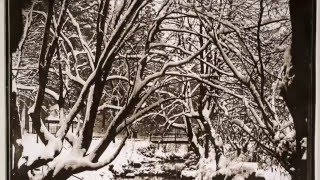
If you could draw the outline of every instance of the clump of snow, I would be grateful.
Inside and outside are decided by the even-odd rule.
[[[232,179],[233,180],[245,180],[245,177],[243,175],[239,174],[235,175]]]
[[[290,180],[291,178],[289,174],[283,168],[279,166],[273,166],[265,170],[259,170],[256,172],[256,176],[259,177],[264,177],[265,179],[266,180]]]
[[[22,138],[21,143],[23,147],[22,158],[19,160],[18,165],[19,166],[26,163],[26,165],[30,165],[33,162],[40,156],[43,151],[45,147],[43,143],[39,139],[37,144],[37,136],[38,135],[25,133],[25,134],[22,135]]]
[[[166,144],[159,146],[159,148],[155,150],[154,155],[155,158],[158,158],[164,160],[172,160],[176,158],[181,159],[187,156],[188,152],[188,147],[185,145],[179,145],[179,148],[175,147],[177,145],[171,144]]]
[[[62,142],[60,140],[56,139],[50,139],[48,143],[43,152],[41,156],[42,159],[46,159],[53,158],[56,151],[61,149],[62,147]]]
[[[200,179],[211,179],[215,176],[216,168],[216,160],[211,156],[208,157],[210,158],[200,158],[198,164],[199,164],[198,169],[199,172],[197,178]]]
[[[182,171],[181,172],[181,177],[184,178],[193,178],[197,177],[198,173],[198,171],[196,170],[184,170]]]
[[[258,169],[258,163],[254,162],[240,162],[238,163],[234,163],[229,166],[229,168],[233,174],[246,173],[251,174],[257,171]]]
[[[138,148],[137,151],[141,154],[147,157],[154,157],[155,152],[156,148],[157,147],[153,144],[148,145],[150,146]]]
[[[230,162],[230,160],[223,155],[221,155],[219,160],[218,167],[220,168],[224,168],[228,166]]]

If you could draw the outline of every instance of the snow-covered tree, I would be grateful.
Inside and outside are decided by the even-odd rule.
[[[191,55],[178,59],[165,55],[162,47],[152,44],[158,40],[159,27],[166,13],[168,2],[160,4],[156,8],[151,2],[145,1],[120,2],[116,1],[87,2],[79,6],[84,5],[96,15],[95,33],[89,43],[86,36],[90,36],[90,32],[81,33],[86,30],[92,30],[93,26],[80,26],[81,19],[77,19],[73,14],[70,2],[66,0],[59,3],[48,1],[45,5],[47,12],[30,9],[29,13],[35,12],[43,16],[45,20],[41,46],[39,54],[36,81],[34,85],[36,93],[33,100],[33,104],[28,111],[32,121],[33,128],[45,146],[44,151],[36,157],[26,157],[22,154],[18,164],[18,168],[15,175],[22,178],[33,177],[55,179],[65,179],[76,173],[88,170],[98,169],[109,164],[117,155],[124,144],[129,132],[128,127],[136,120],[147,112],[168,101],[175,99],[177,97],[162,98],[155,100],[152,95],[169,79],[163,78],[168,69],[185,64],[197,56],[206,46],[202,47]],[[110,108],[116,111],[100,143],[89,152],[89,148],[92,142],[93,130],[97,114],[102,108]],[[56,134],[50,134],[41,115],[46,98],[46,94],[50,94],[53,98],[53,102],[59,106],[59,121],[60,128]],[[116,151],[111,153],[107,159],[99,159],[115,137],[122,132],[123,139]],[[74,118],[83,110],[83,124],[74,132],[69,131]],[[39,167],[46,169],[41,174],[33,173],[28,173]],[[73,146],[66,153],[63,149],[66,142]],[[21,86],[20,90],[30,90],[31,86]],[[23,82],[28,84],[33,80]]]
[[[12,153],[14,159],[12,174],[13,178],[66,179],[79,172],[96,170],[108,165],[117,157],[129,136],[135,129],[151,132],[155,130],[164,134],[172,128],[177,128],[186,132],[191,148],[198,157],[199,176],[209,178],[226,169],[230,161],[258,161],[264,163],[279,163],[292,175],[303,174],[300,161],[306,149],[306,127],[298,127],[299,122],[307,115],[303,108],[304,116],[300,117],[302,110],[297,112],[297,101],[291,102],[292,96],[298,92],[305,94],[305,90],[296,87],[302,76],[298,73],[299,78],[294,78],[291,64],[292,58],[299,58],[293,53],[294,41],[290,51],[291,36],[295,33],[293,22],[291,27],[288,1],[282,0],[275,2],[270,0],[208,1],[171,0],[165,1],[133,0],[93,0],[85,1],[65,0],[59,1],[34,1],[25,6],[21,14],[24,24],[20,39],[10,51],[17,51],[12,54],[12,76],[11,123],[14,128],[11,135]],[[44,146],[42,153],[33,156],[23,152],[23,136],[26,132],[24,120],[30,116],[32,127]],[[51,106],[58,107],[59,130],[52,134],[44,122]],[[99,130],[102,136],[98,144],[92,144],[98,122],[102,124],[103,129]],[[111,152],[108,148],[115,138],[122,140],[116,150]],[[42,172],[36,171],[41,166]],[[76,127],[72,129],[74,122]]]

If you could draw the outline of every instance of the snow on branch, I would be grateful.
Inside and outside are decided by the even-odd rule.
[[[207,48],[210,43],[211,42],[208,42],[200,48],[198,51],[187,58],[184,59],[180,61],[175,61],[167,63],[162,67],[161,71],[148,76],[143,80],[142,84],[146,84],[156,78],[163,76],[165,73],[169,68],[179,66],[185,64],[189,62],[195,58],[203,51]]]
[[[23,90],[27,90],[34,91],[38,88],[35,86],[31,86],[19,84],[17,85],[17,89]],[[48,88],[47,89],[46,87],[45,92],[52,97],[57,101],[59,100],[59,96],[58,93],[57,93],[52,90]]]
[[[168,101],[170,101],[175,99],[177,98],[169,98],[167,99],[161,99],[158,101],[139,111],[135,114],[133,115],[125,121],[120,124],[117,128],[117,132],[120,132],[121,131],[126,127],[131,124],[137,119],[141,116],[155,108],[160,106],[162,104]]]
[[[244,97],[240,95],[238,95],[238,94],[234,92],[229,89],[217,84],[214,84],[214,83],[210,81],[200,77],[198,74],[194,73],[183,74],[176,72],[171,72],[172,71],[164,73],[167,75],[178,76],[189,77],[193,79],[195,79],[208,85],[217,89],[222,90],[222,91],[235,97],[241,99]]]
[[[233,119],[235,120],[230,121],[235,124],[241,128],[246,132],[250,134],[251,133],[251,129],[242,121],[238,119]]]
[[[109,109],[120,110],[124,107],[112,105],[107,103],[105,103],[103,104],[100,106],[99,105],[98,111],[100,111],[106,108]]]
[[[218,33],[214,32],[212,37],[214,42],[217,46],[224,60],[228,65],[232,71],[236,76],[239,80],[245,83],[248,83],[248,78],[242,74],[241,73],[235,66],[232,62],[230,58],[227,55],[223,49],[219,40],[218,39],[217,34]]]
[[[93,60],[94,62],[94,56],[91,49],[90,48],[87,42],[85,41],[83,36],[82,35],[79,24],[73,16],[69,10],[67,10],[68,15],[73,25],[76,27],[79,39],[82,45],[86,51],[90,66],[92,70],[94,69],[94,65]]]
[[[125,144],[126,141],[128,137],[128,134],[126,134],[124,138],[123,138],[118,146],[114,152],[106,159],[100,161],[96,163],[90,163],[88,164],[89,170],[95,170],[105,166],[109,164],[115,159],[122,149]]]

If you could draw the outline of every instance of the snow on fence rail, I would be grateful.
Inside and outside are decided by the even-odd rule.
[[[150,134],[149,141],[155,143],[186,143],[190,142],[188,140],[187,134],[169,133],[165,133],[167,134]]]

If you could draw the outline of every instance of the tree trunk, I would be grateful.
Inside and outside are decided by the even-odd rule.
[[[308,112],[311,108],[312,110],[311,97],[315,98],[311,94],[312,86],[314,86],[312,72],[313,71],[312,62],[313,55],[312,48],[313,27],[312,8],[312,0],[303,1],[295,0],[290,0],[290,12],[292,28],[291,60],[292,68],[289,73],[293,80],[286,88],[286,90],[282,90],[282,94],[292,116],[296,133],[296,152],[293,156],[292,162],[294,170],[292,174],[292,179],[309,179],[313,173],[312,166],[313,168],[312,162],[313,158],[311,153],[308,153],[307,160],[302,160],[302,158],[304,151],[301,146],[301,140],[306,137],[308,137],[308,151],[312,152],[312,133],[308,132],[308,126],[313,124],[313,119],[309,116]],[[307,161],[311,162],[307,169]],[[308,168],[311,171],[307,173]]]
[[[106,122],[106,118],[107,118],[105,110],[103,110],[102,113],[102,128],[104,133],[104,130]]]
[[[16,94],[15,92],[11,92],[10,99],[10,125],[11,129],[10,134],[10,149],[11,147],[10,155],[13,156],[12,173],[11,171],[12,178],[16,176],[17,175],[18,167],[18,162],[22,155],[23,149],[22,145],[16,141],[22,138],[21,133],[21,127],[19,119],[17,106],[16,103]],[[12,156],[10,160],[12,163]],[[13,152],[13,148],[14,146],[14,150]]]
[[[10,139],[9,144],[10,148],[9,152],[10,160],[13,164],[9,163],[11,166],[9,167],[11,171],[10,175],[11,179],[21,179],[18,173],[18,161],[22,155],[23,147],[19,144],[17,142],[18,139],[21,139],[21,127],[19,119],[18,110],[16,103],[16,96],[17,96],[16,92],[13,92],[11,86],[10,93],[10,104],[9,125]],[[9,29],[10,41],[9,40],[10,49],[9,58],[12,59],[12,54],[18,47],[19,42],[22,35],[23,29],[22,11],[23,3],[16,0],[9,2],[9,11],[10,17]],[[12,79],[10,75],[10,83]],[[14,152],[13,150],[14,147]]]

